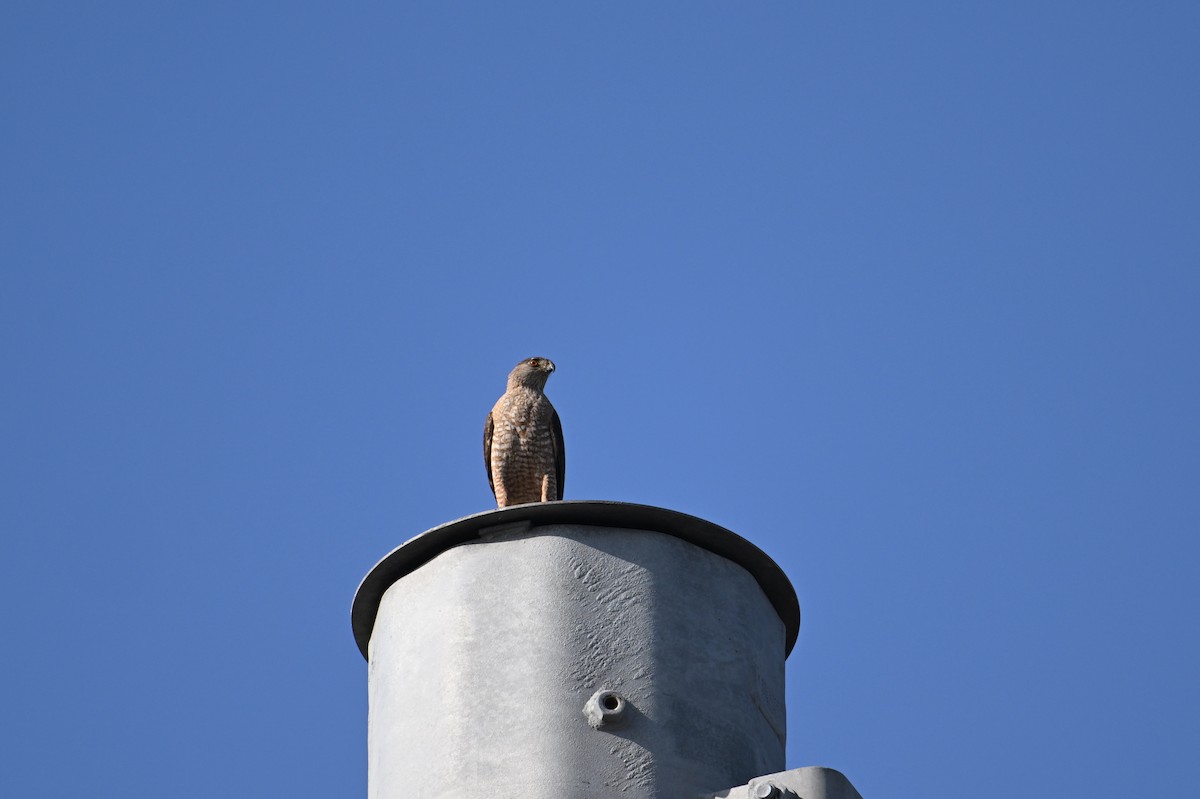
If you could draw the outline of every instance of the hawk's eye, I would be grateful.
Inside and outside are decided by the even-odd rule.
[[[534,359],[530,359],[529,364],[532,366],[536,367],[540,365],[540,360],[537,358],[532,358]]]

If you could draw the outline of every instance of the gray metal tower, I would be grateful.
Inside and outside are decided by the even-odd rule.
[[[470,516],[429,530],[391,552],[365,577],[354,599],[352,621],[355,638],[369,665],[369,799],[738,799],[791,796],[806,799],[861,799],[843,775],[827,768],[785,770],[784,662],[798,635],[800,612],[794,589],[781,569],[756,546],[720,526],[667,509],[613,502],[569,501],[516,506]]]

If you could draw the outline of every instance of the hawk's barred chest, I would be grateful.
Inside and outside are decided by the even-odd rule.
[[[492,447],[492,458],[495,463],[498,452],[507,453],[515,449],[517,456],[528,451],[530,447],[549,444],[551,439],[549,420],[554,410],[545,395],[531,389],[519,388],[508,392],[498,400],[492,411],[494,429]],[[545,450],[546,456],[553,457],[553,448]]]
[[[498,400],[492,411],[493,431],[491,454],[492,473],[501,489],[506,504],[541,501],[545,476],[555,474],[555,447],[552,436],[550,419],[554,411],[545,395],[532,389],[517,388],[508,392]]]

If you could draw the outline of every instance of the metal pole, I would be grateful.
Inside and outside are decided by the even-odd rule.
[[[608,502],[557,502],[512,507],[468,517],[424,533],[391,553],[369,573],[356,594],[352,618],[356,639],[369,663],[369,799],[645,799],[709,794],[785,768],[784,659],[796,640],[800,613],[793,588],[777,565],[749,542],[710,522],[659,508]]]

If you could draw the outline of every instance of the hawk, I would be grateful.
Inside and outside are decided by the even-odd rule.
[[[542,391],[555,366],[548,358],[532,357],[519,362],[509,374],[506,391],[497,401],[486,419],[484,435],[484,461],[490,485],[499,508],[517,504],[561,500],[563,496],[565,454],[562,430],[558,414]]]

